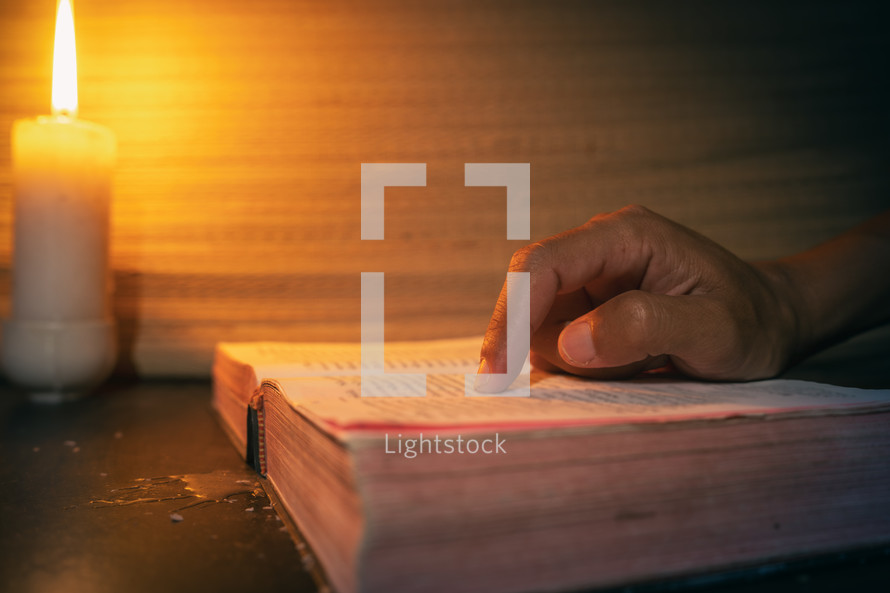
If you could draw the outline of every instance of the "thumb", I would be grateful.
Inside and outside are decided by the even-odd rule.
[[[558,341],[559,355],[570,365],[582,368],[614,367],[635,363],[654,356],[669,355],[686,358],[701,350],[705,343],[713,340],[714,332],[708,330],[711,326],[706,321],[709,317],[705,300],[696,296],[670,296],[635,290],[619,294],[588,313],[576,319],[561,331]]]

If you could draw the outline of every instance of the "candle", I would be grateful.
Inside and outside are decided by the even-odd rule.
[[[2,364],[9,378],[30,390],[34,400],[55,401],[79,396],[108,376],[116,355],[115,327],[110,312],[109,229],[111,178],[116,152],[115,136],[107,127],[77,119],[77,87],[73,16],[69,0],[60,0],[57,12],[53,68],[52,115],[13,122],[12,137],[14,193],[14,231],[11,316],[3,325]]]

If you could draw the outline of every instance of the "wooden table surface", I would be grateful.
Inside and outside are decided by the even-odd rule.
[[[252,471],[240,458],[217,423],[210,406],[210,389],[208,383],[144,383],[109,386],[87,400],[55,407],[42,407],[15,400],[8,390],[3,393],[2,448],[0,566],[0,590],[44,592],[186,591],[315,590],[311,577],[302,568],[299,554]]]

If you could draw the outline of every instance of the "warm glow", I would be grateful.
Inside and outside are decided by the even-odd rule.
[[[78,109],[76,55],[73,16],[70,0],[60,0],[58,5],[56,23],[54,50],[52,96],[52,106],[54,114],[75,116]]]

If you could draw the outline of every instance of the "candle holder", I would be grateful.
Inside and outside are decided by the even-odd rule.
[[[25,321],[10,319],[2,324],[2,360],[3,368],[9,379],[27,390],[31,400],[40,403],[56,403],[78,399],[100,384],[110,373],[116,360],[116,327],[112,320],[60,322],[44,321]]]

